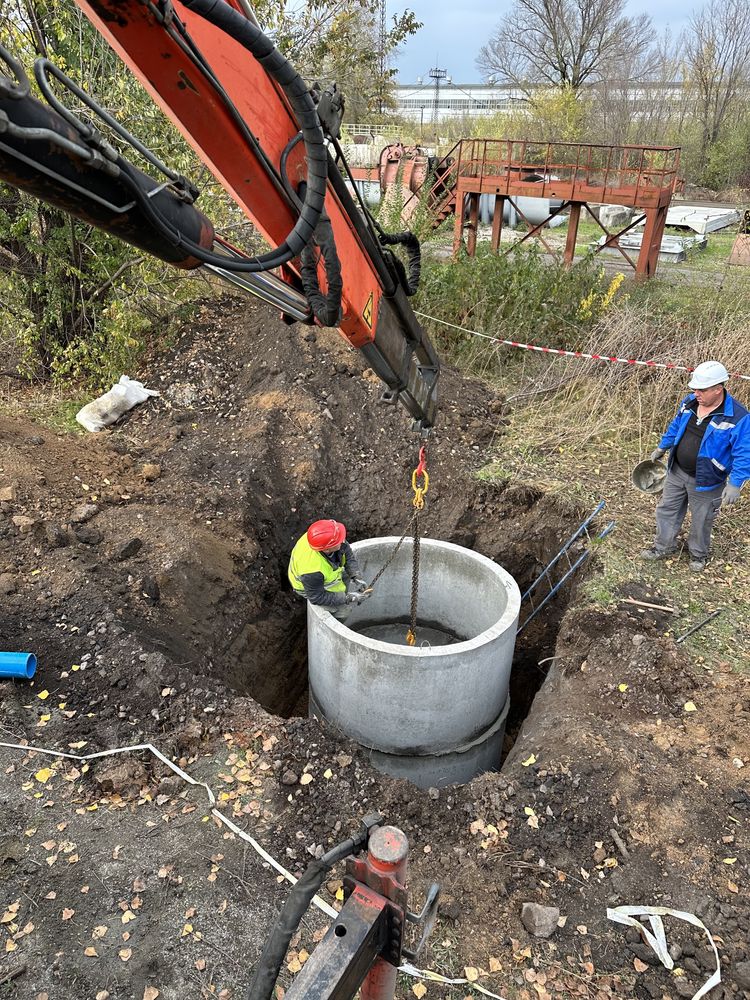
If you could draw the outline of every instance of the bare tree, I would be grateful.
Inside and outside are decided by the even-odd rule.
[[[746,0],[709,0],[705,7],[692,15],[685,39],[685,53],[688,81],[695,93],[696,103],[695,111],[702,129],[702,142],[704,163],[710,147],[718,138],[723,125],[743,101],[750,76],[747,59],[750,46],[750,6]]]
[[[649,48],[653,32],[648,15],[627,18],[623,13],[627,0],[513,0],[512,9],[499,23],[489,42],[481,49],[476,65],[485,76],[516,84],[528,90],[540,84],[572,89],[576,93],[585,85],[603,79],[612,71],[619,73],[623,65],[630,66],[641,60]]]
[[[622,63],[592,86],[593,109],[592,120],[601,141],[615,143],[669,144],[676,141],[694,110],[692,98],[684,85],[684,41],[681,37],[675,38],[667,28],[661,36],[655,38],[651,48],[628,64]]]

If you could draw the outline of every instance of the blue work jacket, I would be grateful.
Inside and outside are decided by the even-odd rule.
[[[728,477],[731,484],[740,488],[750,477],[750,419],[747,409],[726,392],[723,412],[714,413],[709,419],[696,461],[696,491],[707,491],[716,489],[724,484]],[[692,393],[683,399],[677,413],[661,439],[659,446],[664,451],[671,450],[668,466],[672,468],[675,458],[675,448],[683,436],[691,414],[697,407],[696,396]]]

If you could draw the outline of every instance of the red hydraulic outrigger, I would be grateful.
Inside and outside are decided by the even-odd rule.
[[[287,319],[337,327],[352,346],[359,349],[387,387],[385,399],[401,401],[422,429],[434,424],[437,402],[438,358],[407,301],[419,277],[418,245],[411,234],[388,234],[353,200],[331,150],[340,155],[336,89],[313,93],[257,26],[246,0],[76,0],[78,5],[115,50],[274,249],[258,258],[247,257],[216,236],[209,220],[196,209],[197,188],[163,164],[47,60],[37,60],[35,76],[47,104],[34,98],[21,64],[0,47],[0,178],[181,268],[203,266],[278,307]],[[61,87],[71,91],[107,124],[106,135],[72,114],[58,96]],[[144,155],[160,176],[158,180],[134,167],[106,137],[113,131]],[[400,242],[409,254],[409,270],[389,248]],[[4,62],[13,75],[2,73]]]
[[[289,894],[256,965],[246,1000],[270,1000],[290,941],[314,896],[335,864],[345,859],[347,864],[344,882],[344,905],[324,937],[286,993],[287,1000],[352,1000],[358,992],[361,1000],[393,1000],[401,959],[415,959],[428,939],[437,916],[440,888],[438,884],[432,884],[420,914],[409,912],[407,886],[408,842],[402,831],[395,827],[384,825],[380,814],[372,814],[361,819],[361,829],[355,836],[333,848],[311,864]],[[420,936],[414,951],[404,947],[405,927],[407,923],[419,926]]]

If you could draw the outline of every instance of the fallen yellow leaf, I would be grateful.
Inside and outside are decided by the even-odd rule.
[[[35,773],[35,779],[41,783],[46,783],[53,774],[53,771],[49,768],[43,768]]]
[[[691,701],[689,701],[684,704],[684,712],[689,713],[697,711],[697,706]]]
[[[628,690],[629,686],[629,685],[625,683],[622,683],[618,685],[618,691],[622,693],[624,693]]]
[[[532,753],[527,759],[521,762],[521,766],[527,767],[532,765],[536,763],[537,759],[536,755]]]
[[[38,693],[37,697],[41,700],[46,700],[49,696],[49,691],[45,689],[45,690],[42,691]]]
[[[425,996],[427,992],[427,988],[421,983],[419,982],[412,986],[412,991],[415,996],[420,1000]]]

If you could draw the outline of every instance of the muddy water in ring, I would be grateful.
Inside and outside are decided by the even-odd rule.
[[[363,624],[352,630],[369,638],[395,645],[407,646],[406,635],[410,625],[408,620],[398,621],[389,620],[381,622],[370,622]],[[465,641],[465,637],[460,636],[434,622],[418,622],[416,632],[416,649],[422,646],[433,647],[450,645]]]

